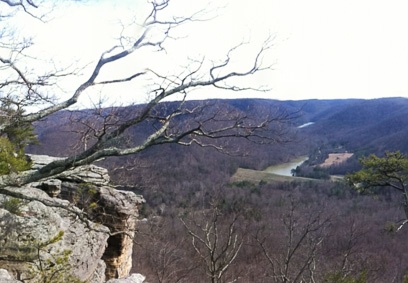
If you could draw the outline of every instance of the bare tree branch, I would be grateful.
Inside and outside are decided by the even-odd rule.
[[[180,25],[191,22],[209,20],[202,9],[188,17],[168,16],[164,12],[169,5],[169,1],[151,1],[151,9],[139,32],[132,40],[126,38],[127,44],[120,40],[125,40],[123,34],[119,39],[120,45],[115,45],[102,53],[86,80],[80,84],[68,99],[55,103],[43,90],[47,87],[54,86],[55,81],[74,72],[57,72],[34,76],[28,76],[25,68],[19,66],[15,59],[0,58],[0,62],[15,74],[16,79],[0,81],[0,90],[10,91],[10,96],[4,96],[4,102],[11,102],[15,107],[20,108],[34,103],[39,106],[42,102],[47,106],[37,111],[22,115],[19,120],[29,124],[76,104],[85,91],[97,85],[117,84],[150,77],[157,82],[156,87],[152,89],[150,101],[139,108],[138,112],[124,117],[114,113],[94,115],[95,121],[85,118],[77,119],[78,129],[77,134],[84,134],[79,138],[87,144],[74,156],[53,162],[36,171],[24,172],[16,176],[3,176],[4,185],[20,185],[57,175],[70,168],[88,164],[105,157],[135,154],[153,146],[170,143],[177,143],[181,145],[190,145],[195,144],[205,147],[211,147],[227,153],[224,141],[233,138],[241,138],[254,143],[276,143],[285,142],[286,129],[285,123],[291,119],[289,114],[266,113],[255,118],[248,115],[239,115],[221,110],[217,113],[206,113],[207,105],[190,109],[184,105],[189,92],[197,88],[212,87],[236,91],[252,89],[263,91],[268,90],[255,86],[237,86],[229,80],[249,76],[262,71],[270,70],[271,66],[264,66],[263,57],[271,48],[271,37],[253,54],[253,58],[246,68],[234,71],[232,63],[240,59],[235,57],[238,50],[243,47],[244,43],[239,44],[230,49],[222,62],[208,64],[208,60],[203,59],[190,61],[190,65],[182,73],[173,76],[163,75],[149,67],[115,79],[102,79],[100,73],[115,63],[125,61],[131,56],[138,56],[137,51],[148,48],[163,50],[163,44],[171,37],[170,33]],[[127,132],[143,123],[151,124],[151,130],[140,143],[123,143]],[[181,95],[183,100],[172,110],[165,109],[167,105],[163,101]],[[20,99],[13,99],[14,91],[11,85],[25,87],[26,93]],[[13,124],[15,120],[11,117],[0,122],[0,130]],[[183,119],[189,119],[188,123],[178,123]],[[9,3],[22,3],[22,0]],[[30,5],[36,5],[31,2],[26,2]]]
[[[238,215],[234,215],[229,221],[226,231],[220,231],[221,224],[218,223],[221,217],[221,213],[216,206],[212,208],[210,219],[201,224],[200,221],[192,220],[193,224],[187,224],[183,218],[180,219],[186,229],[192,240],[192,245],[197,254],[202,260],[205,263],[208,276],[212,282],[223,282],[226,272],[236,258],[243,244],[242,235],[238,235],[236,226],[238,219]]]

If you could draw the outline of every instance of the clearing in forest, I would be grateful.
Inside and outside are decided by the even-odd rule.
[[[328,167],[330,166],[339,164],[345,161],[353,155],[353,153],[330,153],[328,158],[321,164],[318,166],[324,167]]]

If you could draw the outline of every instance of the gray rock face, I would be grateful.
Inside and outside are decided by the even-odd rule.
[[[71,266],[72,275],[82,280],[86,280],[90,279],[98,268],[98,264],[105,251],[109,231],[107,227],[89,222],[80,221],[65,209],[46,205],[38,201],[24,201],[16,211],[10,211],[6,209],[0,209],[0,218],[2,227],[7,227],[7,230],[2,230],[2,234],[0,237],[0,266],[3,266],[24,278],[30,277],[26,264],[21,264],[21,260],[32,260],[36,261],[40,260],[36,253],[41,248],[41,260],[45,260],[51,255],[62,256],[65,250],[70,252],[69,260],[66,264]],[[22,192],[27,196],[38,198],[47,201],[53,205],[59,206],[64,205],[70,205],[67,201],[51,198],[46,193],[34,188],[28,187],[23,188],[13,188],[14,191]],[[52,243],[47,244],[61,232],[63,232],[61,239]],[[0,195],[0,203],[9,202],[10,198]],[[76,211],[80,212],[77,208]]]
[[[126,233],[121,233],[111,236],[108,240],[108,247],[106,250],[103,258],[107,264],[106,275],[110,278],[114,278],[115,275],[121,278],[129,274],[132,266],[133,239],[135,232],[138,213],[138,206],[144,202],[144,199],[136,195],[132,192],[117,191],[110,187],[104,186],[100,188],[101,198],[100,196],[101,205],[105,212],[99,219],[105,225],[110,228],[112,232],[129,231]]]
[[[12,278],[12,277],[8,272],[8,271],[4,269],[0,269],[0,283],[21,283],[21,281],[16,280]]]
[[[110,181],[110,177],[107,169],[93,165],[87,165],[85,166],[81,166],[76,168],[72,170],[69,170],[59,175],[58,179],[66,180],[71,182],[84,183],[88,183],[96,185],[108,185]]]
[[[105,282],[106,280],[105,273],[106,269],[106,265],[104,261],[103,260],[99,260],[98,265],[92,277],[89,281],[89,283],[98,283]]]
[[[81,185],[63,181],[62,185],[61,198],[68,200],[81,208],[85,209],[89,216],[97,222],[107,226],[114,235],[108,238],[108,246],[102,258],[106,264],[106,275],[107,279],[119,277],[120,278],[128,275],[132,266],[133,239],[138,212],[138,207],[145,201],[142,197],[130,192],[116,190],[109,186],[97,186],[88,183]],[[125,233],[119,233],[115,234],[115,232],[127,232]]]
[[[0,279],[3,280],[12,279],[12,278],[8,272],[8,271],[4,269],[0,269]]]
[[[56,177],[58,179],[62,179],[73,182],[82,183],[91,183],[97,185],[108,185],[110,181],[110,177],[107,169],[91,164],[89,165],[81,166],[71,170],[68,170]],[[60,157],[53,157],[45,155],[36,155],[28,154],[29,158],[33,161],[32,169],[37,169],[41,168],[50,163],[56,161],[64,159]]]
[[[139,205],[144,202],[143,198],[131,192],[119,191],[109,185],[110,178],[106,169],[93,165],[79,167],[42,182],[30,184],[21,188],[10,188],[12,190],[40,200],[35,201],[16,200],[0,194],[0,267],[8,270],[7,274],[0,269],[0,282],[18,282],[13,277],[28,283],[33,281],[27,279],[30,275],[28,271],[28,265],[21,263],[36,260],[36,247],[42,246],[44,256],[43,260],[49,259],[49,255],[62,255],[65,251],[69,251],[68,263],[71,267],[71,274],[80,279],[92,283],[101,283],[113,278],[123,278],[129,275],[132,263],[133,238]],[[31,155],[35,168],[39,168],[59,158]],[[124,279],[113,279],[129,281],[108,281],[126,283],[143,282],[144,277],[140,275],[133,275]],[[17,257],[26,256],[23,261],[15,261]],[[93,222],[83,219],[84,212]],[[58,235],[62,236],[58,240],[52,241]],[[125,232],[108,236],[113,232]]]
[[[51,197],[55,198],[56,197],[60,194],[62,181],[57,179],[49,179],[51,180],[47,180],[41,183],[40,184],[40,188],[44,191]]]
[[[32,169],[38,169],[54,161],[60,160],[64,158],[60,157],[54,157],[46,155],[36,155],[28,154],[28,157],[32,160],[33,164]]]

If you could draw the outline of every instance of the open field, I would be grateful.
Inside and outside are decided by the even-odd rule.
[[[319,166],[324,167],[328,167],[334,165],[339,164],[345,161],[353,155],[353,153],[330,153],[328,158]]]
[[[231,177],[230,182],[236,183],[237,182],[248,181],[254,183],[258,183],[262,181],[267,183],[278,182],[304,181],[320,181],[316,179],[298,177],[286,176],[279,175],[262,171],[247,169],[239,168],[235,174]]]

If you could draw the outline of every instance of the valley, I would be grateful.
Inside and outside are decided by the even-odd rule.
[[[379,154],[396,149],[408,154],[408,100],[403,98],[372,100],[326,100],[284,101],[253,99],[198,101],[187,101],[184,106],[190,108],[206,105],[206,115],[211,117],[214,113],[231,113],[244,116],[283,112],[288,118],[270,126],[269,132],[277,137],[276,142],[264,144],[237,138],[228,138],[218,141],[223,150],[195,145],[186,147],[175,144],[163,144],[152,147],[133,156],[101,160],[97,164],[109,169],[114,185],[143,194],[147,202],[140,207],[140,217],[146,220],[138,222],[133,253],[133,272],[140,272],[148,278],[148,282],[207,282],[206,260],[212,252],[218,253],[218,261],[213,264],[223,264],[229,252],[237,252],[234,262],[230,262],[223,276],[223,281],[252,282],[282,282],[279,278],[290,278],[289,282],[299,282],[300,278],[306,282],[375,282],[402,282],[408,266],[407,228],[395,233],[396,224],[403,216],[399,195],[383,189],[376,196],[361,194],[341,182],[332,182],[329,176],[346,174],[361,169],[358,159],[372,153]],[[79,149],[80,125],[75,123],[75,115],[92,115],[90,111],[85,113],[60,113],[36,124],[40,144],[30,146],[27,151],[39,154],[46,152],[57,156],[72,155]],[[126,136],[130,144],[144,139],[156,124],[146,123],[135,126]],[[130,115],[139,108],[135,106],[118,110],[119,115]],[[169,102],[164,109],[177,107],[177,102]],[[296,166],[296,176],[283,176],[289,174]],[[289,252],[292,256],[289,261],[284,258]],[[237,250],[230,243],[235,238]],[[218,241],[217,248],[213,246],[215,237]],[[184,120],[180,119],[178,125],[182,126]],[[192,235],[199,237],[192,241]],[[206,247],[214,247],[213,252]]]
[[[267,167],[265,170],[258,170],[239,168],[231,178],[232,183],[248,182],[257,183],[285,182],[298,181],[319,181],[319,179],[311,178],[299,177],[295,176],[296,174],[296,168],[303,165],[309,158],[305,156],[303,156],[284,163],[275,165]],[[332,166],[339,166],[354,155],[351,153],[329,153],[327,157],[322,164],[315,165],[320,167],[325,168]],[[334,181],[338,181],[342,180],[344,176],[337,175],[335,176],[330,176],[330,179]]]
[[[340,1],[300,2],[268,1],[95,1],[0,0],[0,189],[0,283],[366,283],[408,283],[408,119],[407,42],[405,38],[406,4]]]

